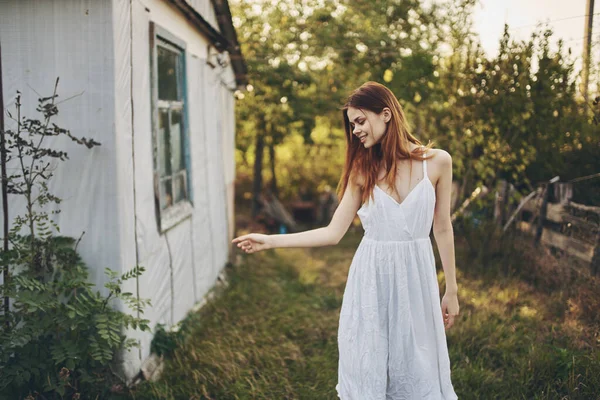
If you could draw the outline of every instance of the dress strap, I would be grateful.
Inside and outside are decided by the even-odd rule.
[[[428,179],[427,168],[427,161],[425,158],[423,161],[423,169],[424,179]],[[426,152],[424,154],[426,157]]]

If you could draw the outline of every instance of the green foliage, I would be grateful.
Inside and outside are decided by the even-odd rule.
[[[159,356],[167,355],[171,355],[178,346],[182,344],[182,336],[181,331],[167,331],[164,324],[157,324],[152,341],[150,352]]]
[[[3,315],[0,336],[0,392],[18,398],[37,393],[49,398],[80,393],[100,393],[108,387],[107,383],[118,381],[109,367],[119,351],[130,349],[138,344],[134,341],[125,337],[124,329],[130,328],[147,331],[149,321],[114,309],[110,303],[118,298],[136,313],[149,303],[121,290],[122,283],[129,279],[134,279],[144,271],[143,267],[136,267],[121,276],[107,269],[110,281],[104,285],[109,294],[104,296],[89,283],[87,269],[74,248],[75,239],[63,237],[52,237],[43,242],[37,238],[35,248],[43,248],[47,263],[44,268],[48,272],[43,279],[34,271],[28,269],[22,270],[13,277],[10,287],[3,286],[2,295],[12,298],[12,309],[8,315]]]
[[[576,76],[570,51],[562,42],[553,50],[553,33],[547,29],[538,29],[528,41],[516,41],[510,36],[508,26],[500,41],[499,54],[493,58],[485,55],[472,28],[472,14],[476,1],[446,2],[428,6],[419,1],[352,2],[339,0],[327,2],[311,1],[299,3],[288,0],[231,3],[244,55],[248,63],[251,90],[239,95],[237,106],[237,162],[240,179],[252,179],[255,160],[255,135],[265,135],[267,146],[275,146],[278,168],[266,168],[267,182],[276,172],[283,199],[293,198],[299,187],[310,186],[316,190],[337,185],[343,161],[345,141],[339,108],[349,92],[368,79],[386,84],[397,96],[406,111],[416,136],[424,142],[431,140],[453,156],[454,177],[462,183],[459,204],[481,183],[493,188],[497,179],[506,179],[522,192],[556,175],[563,181],[597,172],[600,168],[600,145],[597,125],[591,123],[594,117],[576,89]],[[595,205],[600,197],[592,185],[575,184],[575,200]]]
[[[88,280],[88,270],[76,250],[78,242],[72,238],[53,235],[59,229],[46,210],[50,203],[60,204],[60,199],[48,191],[48,180],[52,177],[50,160],[63,161],[68,158],[66,153],[42,146],[46,137],[61,135],[89,148],[100,144],[94,141],[73,136],[68,130],[59,127],[50,120],[59,112],[55,103],[57,79],[53,96],[39,99],[38,111],[43,115],[42,120],[22,118],[20,94],[17,99],[16,129],[3,132],[9,162],[18,166],[3,182],[9,194],[21,197],[26,205],[25,214],[14,218],[11,230],[5,235],[9,245],[0,251],[0,259],[5,279],[0,289],[0,294],[4,300],[4,311],[0,317],[0,398],[21,399],[97,398],[106,396],[110,383],[120,381],[110,368],[116,355],[137,345],[136,341],[125,336],[125,329],[148,330],[149,321],[138,317],[149,302],[122,290],[123,281],[136,278],[145,271],[140,265],[121,275],[106,268],[109,281],[105,284],[106,294],[101,294]],[[116,299],[129,307],[132,315],[112,308]]]
[[[16,123],[16,129],[4,131],[5,140],[6,164],[13,162],[18,166],[7,178],[6,184],[8,194],[22,196],[26,204],[27,215],[15,217],[11,229],[11,234],[18,234],[24,226],[29,230],[30,240],[34,240],[36,236],[36,231],[46,239],[51,235],[50,227],[59,230],[57,225],[49,218],[49,213],[42,208],[51,203],[60,204],[60,199],[49,192],[47,182],[52,177],[53,161],[65,161],[68,157],[67,152],[55,150],[44,145],[48,137],[65,136],[75,142],[88,148],[92,148],[101,144],[91,139],[75,137],[67,130],[56,125],[52,120],[58,113],[58,108],[55,102],[58,96],[56,92],[59,80],[57,77],[52,96],[39,98],[36,110],[43,115],[41,120],[28,118],[21,116],[21,96],[19,91],[16,100],[16,117],[7,111],[8,116]]]
[[[552,32],[546,29],[534,33],[530,40],[523,42],[513,41],[507,27],[500,42],[499,54],[493,58],[486,58],[479,46],[470,41],[458,47],[463,51],[455,51],[438,70],[440,91],[432,100],[436,110],[430,114],[426,111],[427,123],[434,126],[441,147],[448,149],[455,161],[455,177],[469,182],[465,194],[481,183],[494,187],[496,179],[505,179],[520,189],[528,190],[536,183],[560,174],[564,180],[584,175],[591,169],[598,168],[586,165],[579,155],[588,151],[598,156],[597,127],[591,124],[585,106],[577,96],[573,63],[560,42],[556,51],[550,51]]]
[[[435,31],[435,19],[431,10],[423,10],[416,0],[397,3],[378,2],[374,3],[337,1],[325,2],[313,0],[301,3],[282,0],[274,2],[232,2],[235,23],[249,71],[250,81],[249,91],[238,95],[237,114],[237,151],[238,170],[241,176],[251,176],[256,160],[256,136],[263,135],[267,146],[275,147],[277,160],[268,159],[270,164],[280,166],[268,170],[267,178],[273,179],[272,173],[278,173],[277,181],[285,183],[279,188],[283,197],[290,198],[298,187],[309,186],[322,190],[325,186],[336,187],[343,160],[345,142],[339,109],[349,91],[367,79],[380,80],[386,72],[394,76],[394,88],[403,93],[417,87],[424,96],[427,91],[426,75],[432,72],[432,58],[420,43],[429,39]]]

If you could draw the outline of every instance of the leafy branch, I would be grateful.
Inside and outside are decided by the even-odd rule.
[[[5,278],[0,288],[5,304],[0,333],[0,392],[11,398],[51,399],[64,398],[80,398],[82,392],[92,398],[104,391],[108,382],[118,380],[111,368],[117,353],[140,344],[124,335],[127,328],[149,330],[149,321],[117,310],[108,305],[117,298],[130,308],[136,315],[140,315],[149,302],[120,289],[126,280],[138,278],[145,270],[140,265],[121,275],[107,269],[110,280],[105,286],[109,293],[103,296],[88,279],[88,270],[76,250],[81,240],[53,235],[60,229],[50,216],[61,210],[47,211],[49,204],[61,204],[61,199],[49,191],[48,181],[53,177],[53,166],[68,159],[68,153],[46,145],[47,137],[65,137],[89,149],[101,144],[92,139],[76,137],[68,130],[58,126],[51,120],[58,114],[57,99],[58,78],[51,96],[39,98],[36,110],[43,115],[40,119],[22,118],[21,113],[21,93],[17,92],[15,117],[8,111],[8,115],[15,123],[15,129],[2,131],[2,154],[5,160],[2,183],[4,192],[25,199],[25,214],[14,216],[11,229],[5,228],[5,247],[0,253],[0,260]],[[9,176],[5,172],[8,163],[13,167]],[[8,208],[5,203],[4,218],[8,220]],[[14,303],[9,307],[10,298]]]

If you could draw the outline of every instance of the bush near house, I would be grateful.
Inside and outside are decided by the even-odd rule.
[[[26,206],[26,214],[14,217],[11,230],[3,232],[4,246],[0,252],[0,261],[4,278],[0,291],[3,301],[3,312],[0,316],[0,399],[69,399],[106,398],[119,389],[120,380],[111,367],[119,353],[136,345],[135,341],[126,337],[122,332],[127,328],[148,330],[148,321],[113,309],[114,301],[118,299],[140,315],[148,302],[122,290],[122,283],[126,280],[138,277],[145,269],[139,265],[121,276],[107,268],[109,282],[104,285],[108,294],[102,295],[88,280],[88,270],[77,252],[78,239],[54,235],[59,229],[47,211],[49,203],[60,204],[61,200],[49,192],[48,185],[55,163],[68,159],[66,152],[46,147],[47,137],[63,136],[89,148],[100,145],[93,140],[75,137],[68,131],[52,123],[52,118],[59,113],[55,103],[58,78],[52,96],[39,99],[38,110],[42,115],[41,120],[21,117],[21,96],[16,97],[16,117],[8,113],[16,125],[15,129],[1,132],[3,169],[8,165],[14,166],[2,181],[3,191],[8,195],[20,197]],[[8,220],[8,204],[5,203],[3,219]]]

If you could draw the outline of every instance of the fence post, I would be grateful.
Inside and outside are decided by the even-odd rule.
[[[545,188],[543,192],[543,198],[539,214],[538,223],[535,236],[534,238],[534,242],[536,245],[540,243],[541,237],[543,233],[543,228],[546,217],[547,211],[547,206],[549,194],[548,195],[549,189],[549,183],[547,183]]]
[[[500,180],[496,186],[495,194],[494,215],[494,219],[497,225],[501,226],[504,222],[503,221],[503,211],[505,207],[506,202],[506,198],[508,183],[506,180]]]
[[[592,259],[590,266],[592,275],[597,276],[600,271],[600,224],[599,224],[596,236],[594,251]]]
[[[507,215],[509,211],[511,194],[512,184],[506,181],[504,188],[503,199],[503,201],[501,211],[500,222],[501,220],[501,225],[504,225],[507,221]]]
[[[543,193],[543,199],[542,204],[540,210],[537,228],[535,237],[534,242],[536,245],[539,244],[543,233],[543,229],[546,218],[548,201],[549,197],[549,193],[552,187],[552,184],[559,180],[559,176],[556,176],[546,183],[545,189]]]

